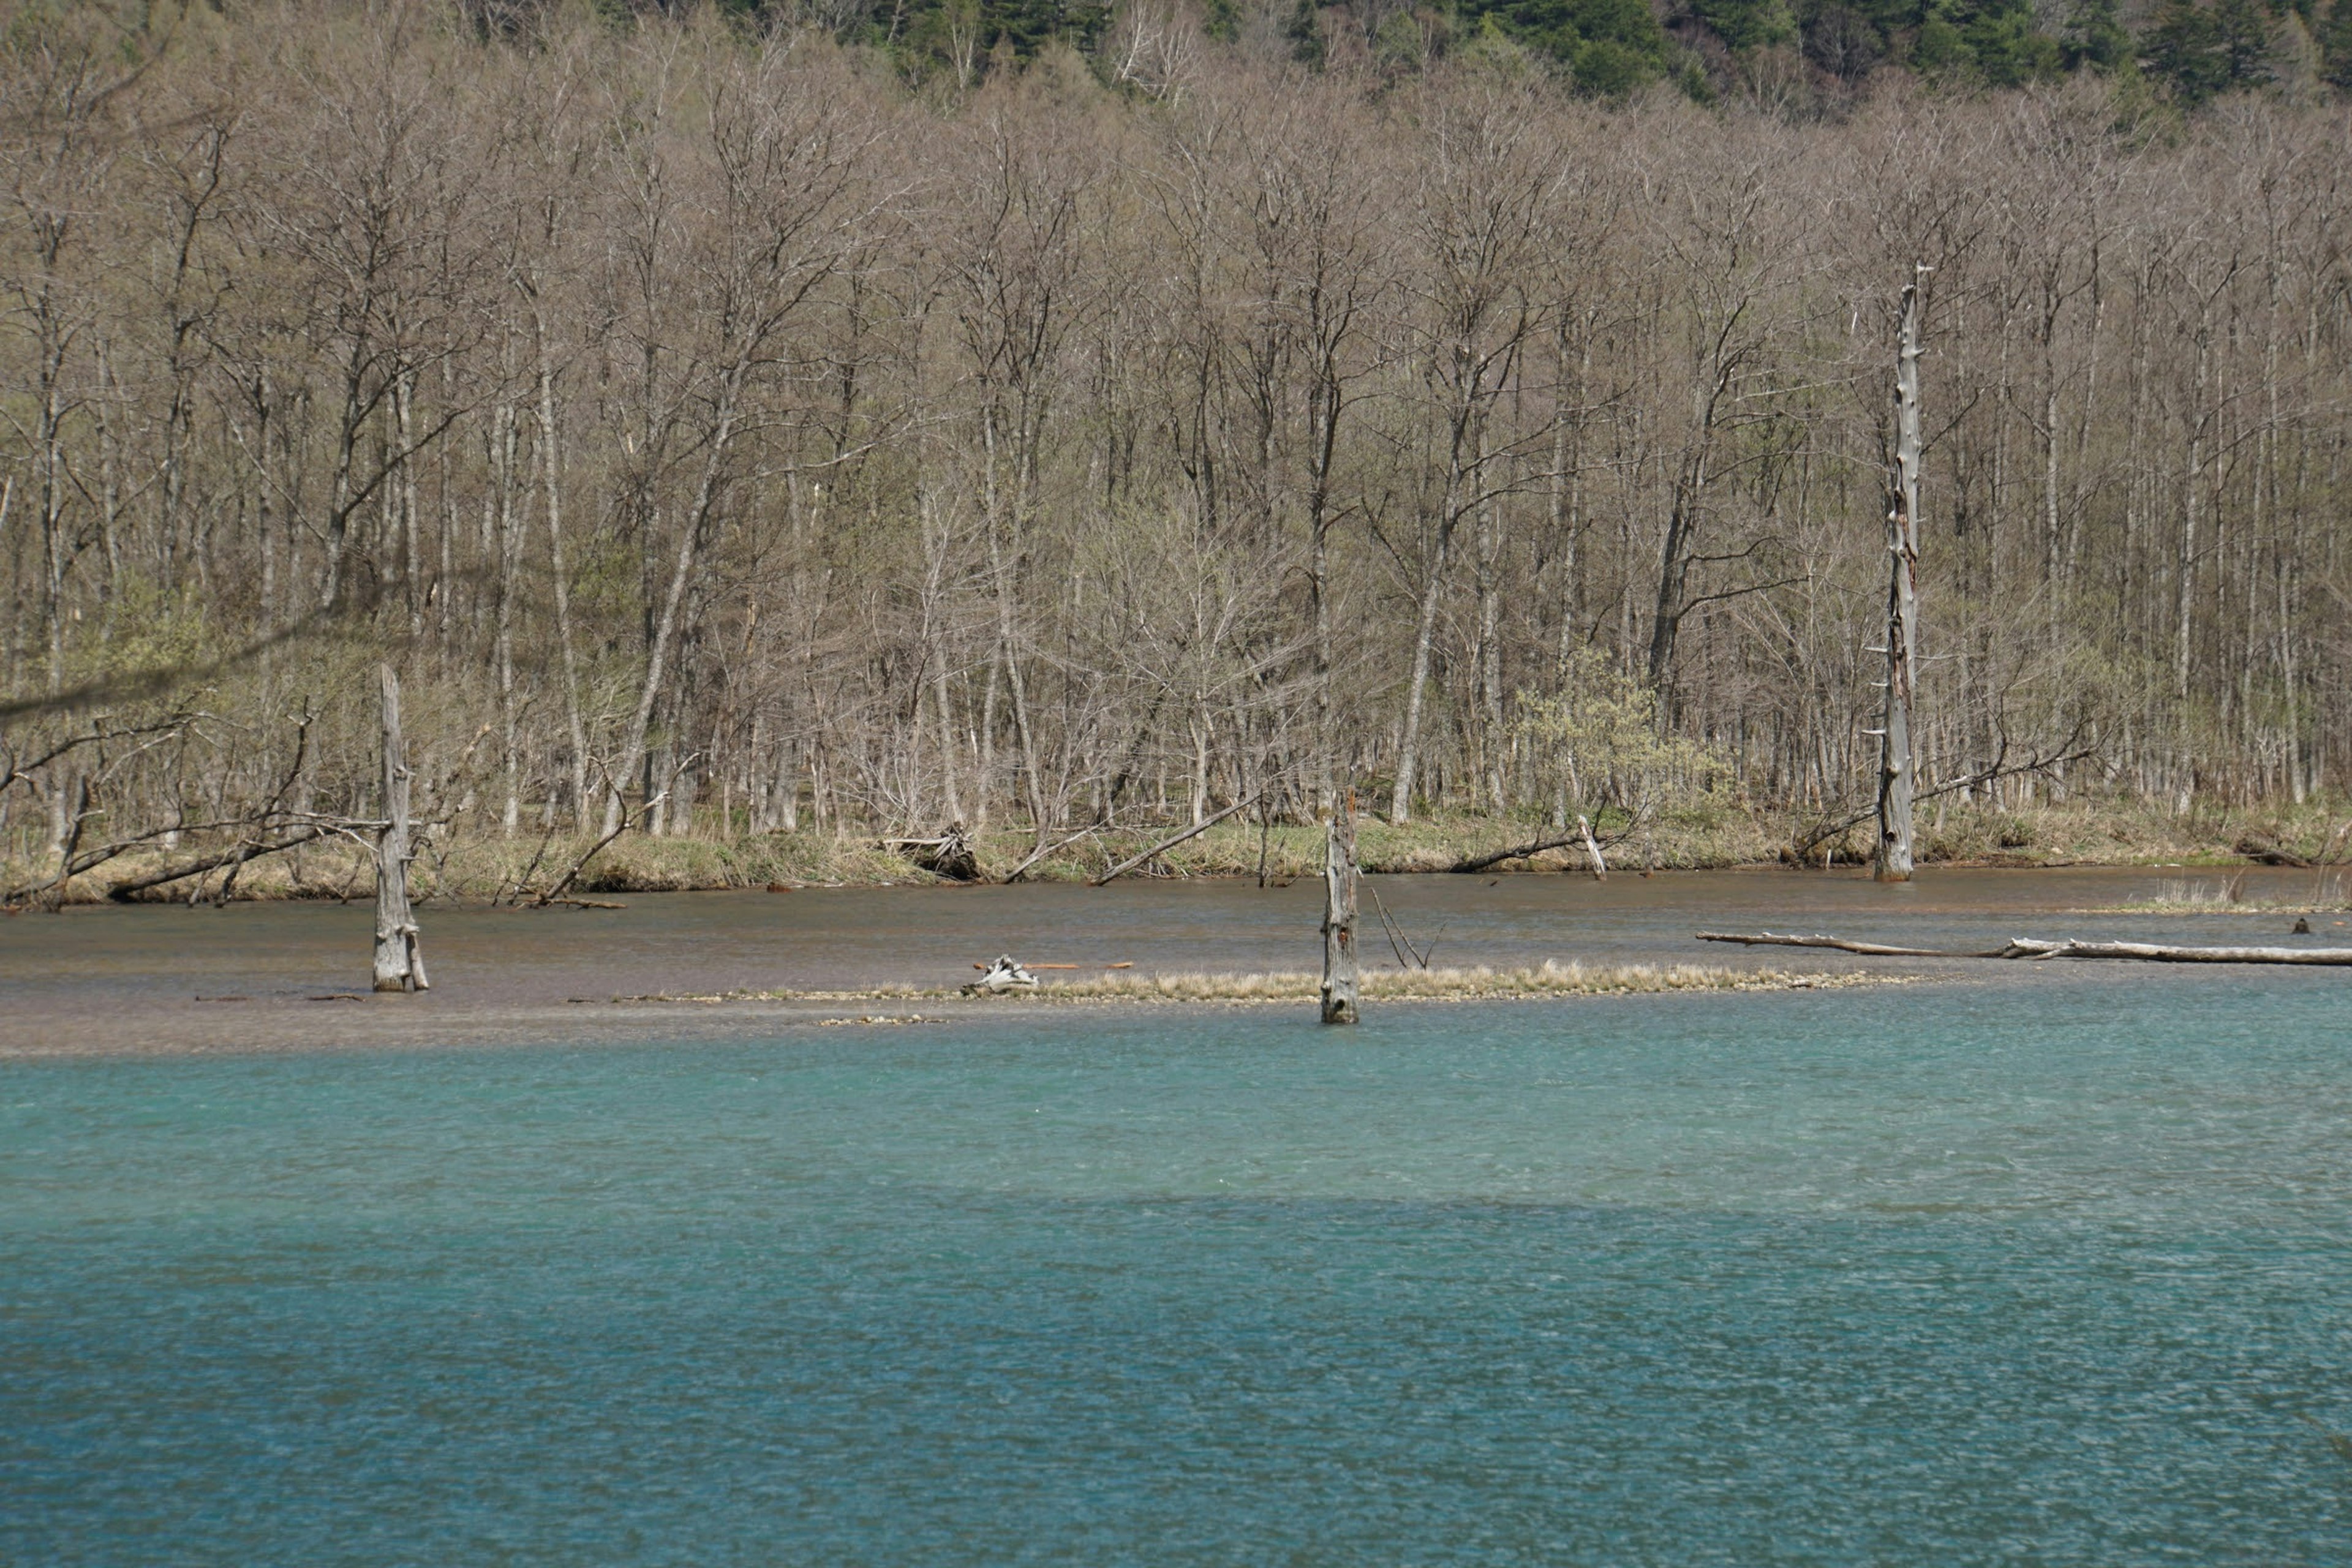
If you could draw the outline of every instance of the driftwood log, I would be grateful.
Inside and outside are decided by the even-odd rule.
[[[1577,818],[1577,831],[1572,834],[1561,833],[1541,837],[1514,847],[1461,858],[1446,869],[1456,874],[1477,874],[1511,859],[1528,859],[1537,855],[1582,845],[1595,879],[1606,879],[1606,865],[1588,818],[1580,814]]]
[[[1099,826],[1090,826],[1059,840],[1049,841],[1041,839],[1037,847],[1003,879],[1008,884],[1021,879],[1028,870],[1050,855],[1070,847],[1100,831]]]
[[[1544,837],[1503,849],[1463,858],[1447,868],[1449,872],[1459,874],[1475,874],[1509,860],[1530,858],[1537,855],[1573,846],[1580,841],[1574,835]]]
[[[1932,949],[1857,942],[1820,934],[1804,935],[1765,932],[1754,933],[1696,932],[1699,941],[1743,944],[1825,949],[1869,956],[2007,960],[2086,959],[2130,960],[2162,963],[2254,963],[2352,966],[2352,948],[2305,948],[2224,946],[2204,947],[2125,942],[2051,941],[2015,937],[1999,948],[1975,951]]]
[[[259,843],[247,839],[226,850],[175,859],[156,870],[116,883],[106,890],[109,900],[120,902],[133,901],[138,893],[231,866],[240,866],[323,838],[331,829],[322,826],[300,827],[272,842]]]
[[[968,883],[981,880],[976,849],[960,820],[933,838],[886,838],[879,841],[880,847],[905,855],[917,868],[945,879]]]
[[[1009,955],[1002,955],[985,969],[981,978],[961,987],[964,995],[983,995],[1001,994],[1015,991],[1034,992],[1039,984],[1034,973]]]
[[[2233,847],[2235,853],[2264,865],[2304,869],[2315,869],[2314,861],[2294,853],[2275,843],[2253,835],[2241,837]]]

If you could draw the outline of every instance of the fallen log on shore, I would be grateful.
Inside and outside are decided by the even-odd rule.
[[[1601,847],[1586,816],[1577,816],[1575,833],[1562,832],[1528,841],[1518,846],[1461,858],[1446,868],[1450,873],[1476,874],[1511,859],[1530,859],[1536,855],[1581,845],[1587,854],[1590,870],[1595,880],[1606,880],[1607,869]],[[1612,843],[1622,841],[1623,833],[1612,837]]]
[[[1574,833],[1562,836],[1545,837],[1503,849],[1463,858],[1446,868],[1450,873],[1476,875],[1507,860],[1528,859],[1537,855],[1576,845],[1579,841]]]
[[[2032,938],[2012,938],[2000,948],[1979,951],[1942,950],[1854,942],[1817,933],[1811,935],[1764,933],[1698,932],[1696,939],[1705,942],[1826,949],[1870,956],[1999,960],[2102,959],[2167,963],[2255,963],[2352,966],[2352,948],[2202,947],[2126,942],[2047,941]]]
[[[1201,822],[1160,841],[1148,849],[1108,870],[1099,877],[1090,880],[1089,886],[1101,887],[1168,850],[1186,841],[1255,803],[1257,796],[1235,802]]]
[[[173,860],[157,869],[110,886],[105,896],[113,902],[131,902],[139,893],[234,865],[240,867],[325,837],[331,829],[320,826],[298,829],[275,842],[259,843],[247,840],[226,850]]]
[[[929,838],[893,837],[877,840],[879,848],[901,854],[920,869],[950,881],[969,883],[982,880],[975,847],[959,821],[936,837]]]

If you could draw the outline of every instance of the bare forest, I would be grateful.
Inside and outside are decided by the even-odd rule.
[[[1922,802],[2298,803],[2338,793],[2352,766],[2352,121],[2342,105],[2231,95],[2188,117],[2132,117],[2091,79],[1996,93],[1934,92],[1895,71],[1833,116],[1653,93],[1582,100],[1501,48],[1396,79],[1309,68],[1129,21],[1093,58],[1058,48],[950,90],[926,90],[821,33],[685,20],[488,35],[429,7],[308,7],[188,18],[146,51],[96,25],[18,26],[0,59],[0,853],[32,880],[125,853],[260,852],[377,811],[376,667],[398,670],[420,814],[438,838],[933,837],[952,823],[1046,841],[1093,827],[1177,827],[1225,811],[1300,824],[1347,786],[1387,820],[1517,823],[1496,840],[1715,810],[1766,819],[1783,840],[1869,810],[1879,769],[1897,312],[1916,277],[1923,344],[1915,764]]]

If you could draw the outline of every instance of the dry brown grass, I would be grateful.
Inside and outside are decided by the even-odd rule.
[[[1767,990],[1822,987],[1857,983],[1859,976],[1745,970],[1692,964],[1591,965],[1547,960],[1539,965],[1507,967],[1481,965],[1366,972],[1360,978],[1360,994],[1367,1000],[1490,1000],[1687,991]],[[1121,973],[1046,985],[1034,994],[1040,999],[1194,1002],[1311,1002],[1318,996],[1319,976],[1306,971],[1237,973]]]
[[[2352,913],[2352,880],[2340,869],[2314,872],[2308,899],[2245,896],[2243,873],[2211,880],[2168,880],[2159,884],[2157,897],[2078,912],[2110,914],[2235,915],[2315,915]]]
[[[1591,965],[1548,961],[1530,967],[1460,966],[1406,971],[1375,970],[1361,975],[1360,995],[1369,1002],[1517,1000],[1697,991],[1774,991],[1835,988],[1901,983],[1906,976],[1739,969],[1694,964]],[[1312,1004],[1318,996],[1318,976],[1304,970],[1237,973],[1112,973],[1097,978],[1047,983],[1035,989],[972,999],[982,1004],[1063,1003]],[[850,1003],[887,1000],[962,1001],[956,991],[901,984],[851,989],[615,996],[615,1003],[725,1004],[775,1001]]]

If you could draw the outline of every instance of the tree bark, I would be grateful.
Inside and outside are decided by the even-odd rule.
[[[1433,557],[1419,605],[1404,719],[1390,816],[1392,824],[1410,822],[1413,793],[1418,784],[1421,739],[1433,650],[1450,558],[1454,521],[1450,497],[1445,516],[1441,521]]]
[[[323,827],[306,827],[294,830],[279,840],[257,846],[248,840],[229,850],[209,853],[170,862],[157,870],[114,884],[106,890],[109,900],[131,903],[138,893],[233,865],[238,866],[306,844],[323,837],[329,830]]]
[[[377,907],[373,986],[378,992],[414,992],[430,988],[422,962],[408,888],[408,867],[412,857],[409,817],[411,773],[406,763],[401,722],[399,681],[387,663],[379,667],[382,704],[383,820],[375,847]]]
[[[645,676],[606,803],[604,828],[609,833],[625,820],[623,795],[626,781],[645,766],[647,737],[678,626],[680,611],[720,489],[737,421],[737,400],[746,367],[740,359],[724,383],[709,447],[703,462],[695,500],[683,523],[673,569],[648,644]]]
[[[1608,872],[1601,849],[1593,834],[1588,817],[1580,813],[1576,820],[1588,857],[1591,872],[1595,880],[1605,880]]]
[[[1912,737],[1918,550],[1917,521],[1922,444],[1917,363],[1919,356],[1918,282],[1927,270],[1922,265],[1903,292],[1895,387],[1895,437],[1886,519],[1890,577],[1887,615],[1885,710],[1882,736],[1875,878],[1884,882],[1907,881],[1912,879],[1916,753]]]
[[[1355,943],[1358,875],[1354,792],[1350,788],[1339,797],[1327,821],[1326,910],[1322,928],[1325,948],[1320,1009],[1321,1021],[1328,1026],[1358,1023],[1359,972]]]
[[[580,706],[578,661],[574,643],[568,570],[564,557],[553,373],[548,357],[543,323],[534,321],[539,338],[538,411],[549,544],[553,614],[561,659],[566,723],[571,750],[572,805],[576,825],[584,829],[589,816],[588,756],[585,731]]]

